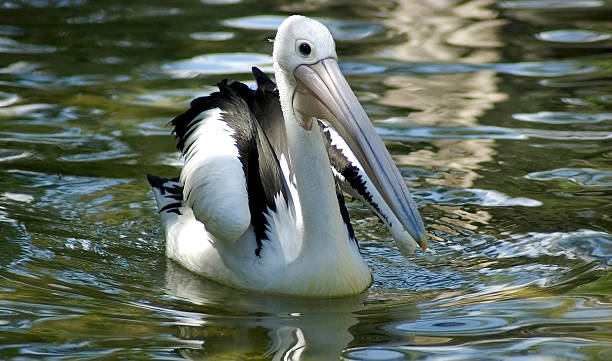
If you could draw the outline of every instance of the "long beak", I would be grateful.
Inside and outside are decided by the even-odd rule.
[[[298,66],[294,72],[296,77],[329,111],[335,119],[327,119],[345,140],[358,159],[375,186],[403,226],[424,251],[428,245],[422,220],[400,173],[380,138],[373,127],[368,117],[341,72],[335,59],[328,58],[314,64]]]

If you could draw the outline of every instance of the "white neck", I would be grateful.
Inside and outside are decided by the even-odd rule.
[[[355,294],[365,289],[371,283],[371,274],[355,243],[349,237],[340,212],[335,185],[323,136],[316,121],[310,122],[310,129],[306,129],[301,125],[294,112],[293,97],[295,85],[290,83],[291,79],[275,62],[275,72],[286,129],[290,164],[294,174],[301,211],[301,223],[298,219],[298,225],[301,229],[301,243],[298,256],[291,264],[290,271],[286,278],[290,280],[290,287],[299,287],[298,293],[305,292],[309,294],[334,295]]]
[[[291,168],[294,172],[302,216],[302,221],[304,236],[301,253],[317,252],[320,258],[322,252],[329,251],[331,255],[341,252],[354,252],[348,248],[354,247],[347,238],[346,229],[340,212],[336,194],[336,189],[323,136],[316,121],[309,122],[312,129],[306,129],[302,126],[293,110],[292,98],[294,86],[287,81],[287,76],[281,76],[277,70],[277,82],[287,135],[287,139]]]

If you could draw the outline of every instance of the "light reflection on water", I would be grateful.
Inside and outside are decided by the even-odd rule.
[[[32,1],[11,0],[0,3],[0,354],[1,359],[138,359],[387,360],[612,359],[612,239],[611,232],[611,115],[609,1],[468,1],[435,6],[427,2],[292,2],[276,5],[263,1],[184,1],[159,6],[144,2]],[[146,173],[176,176],[180,163],[166,123],[197,96],[210,92],[223,77],[254,83],[248,73],[254,64],[271,73],[270,41],[278,24],[287,13],[300,12],[323,20],[336,36],[342,68],[395,158],[423,214],[430,240],[430,250],[402,258],[383,226],[360,204],[348,203],[363,254],[372,268],[375,282],[365,294],[345,299],[317,300],[267,296],[229,289],[199,278],[166,260],[153,199],[144,177]]]

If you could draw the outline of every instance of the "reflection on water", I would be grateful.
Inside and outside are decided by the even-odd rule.
[[[430,1],[299,1],[277,4],[262,0],[182,0],[165,5],[141,1],[10,0],[0,4],[0,359],[131,359],[371,360],[612,359],[612,218],[612,142],[611,31],[611,1],[452,0]],[[361,296],[346,299],[312,300],[261,295],[226,288],[198,277],[167,260],[146,172],[175,177],[181,164],[166,124],[195,97],[210,92],[223,77],[254,84],[249,73],[252,65],[271,73],[271,39],[284,16],[295,12],[319,18],[329,26],[337,41],[340,65],[394,157],[423,214],[432,247],[407,258],[401,257],[383,226],[361,204],[348,203],[362,251],[374,274],[374,285]]]
[[[231,290],[209,281],[197,278],[177,265],[169,263],[166,272],[167,289],[172,296],[204,308],[211,308],[213,312],[227,317],[200,315],[201,320],[194,320],[195,317],[178,317],[177,321],[182,335],[189,339],[202,340],[200,347],[181,350],[181,354],[190,359],[213,359],[219,355],[240,359],[244,351],[257,352],[274,360],[301,359],[324,359],[329,355],[339,355],[353,338],[349,330],[359,322],[356,313],[364,310],[365,295],[349,298],[313,300],[285,297],[276,297]]]

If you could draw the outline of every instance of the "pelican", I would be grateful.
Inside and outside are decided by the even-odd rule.
[[[168,179],[147,175],[155,196],[165,238],[167,256],[190,270],[207,278],[229,286],[262,292],[299,296],[336,297],[358,294],[368,288],[372,281],[372,275],[360,252],[344,201],[342,190],[360,200],[374,212],[386,226],[402,254],[411,254],[418,244],[424,251],[427,245],[423,222],[399,171],[338,67],[334,41],[328,29],[316,20],[294,15],[284,20],[277,31],[273,48],[273,62],[276,84],[257,68],[251,69],[258,85],[255,91],[243,83],[223,81],[218,84],[219,91],[193,100],[189,109],[171,121],[184,162],[179,178]]]

